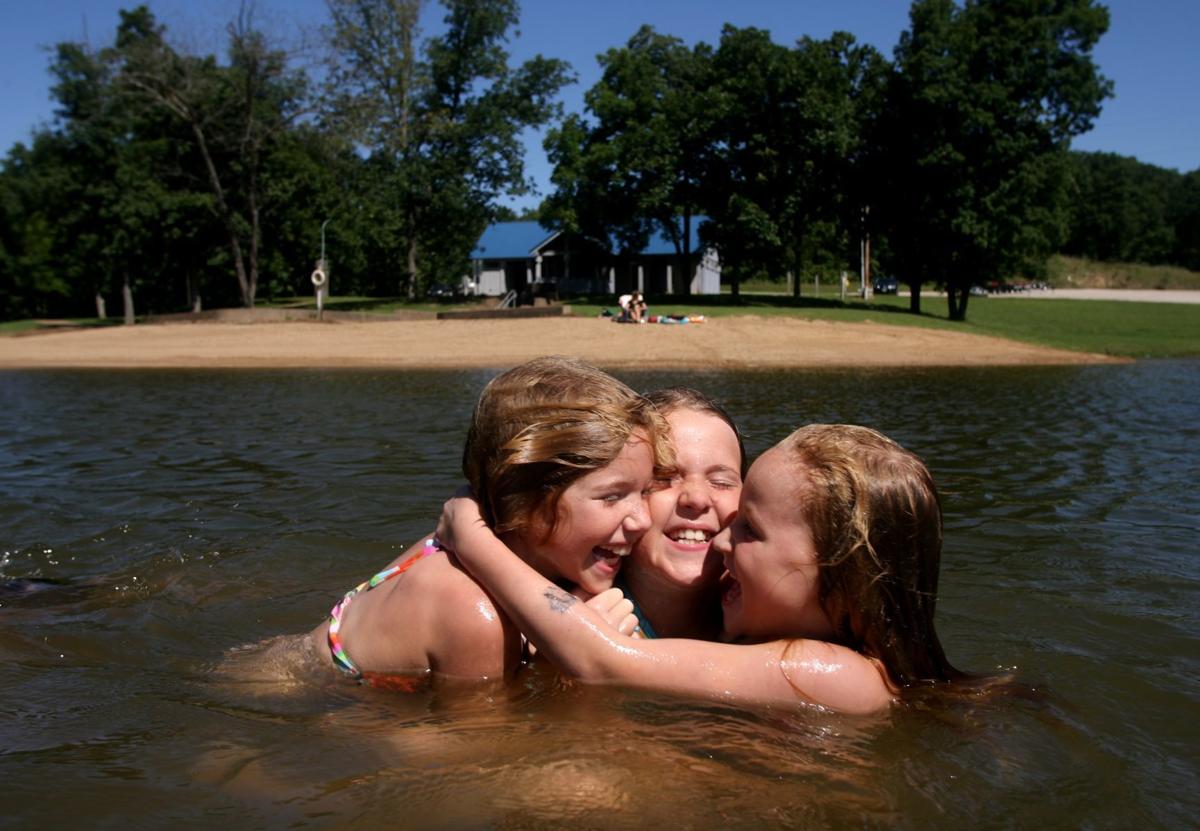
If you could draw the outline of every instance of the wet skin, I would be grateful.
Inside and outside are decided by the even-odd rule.
[[[589,594],[596,594],[610,587],[624,559],[651,525],[646,496],[654,486],[652,451],[644,436],[636,433],[611,463],[578,479],[562,492],[558,505],[558,522],[549,538],[545,538],[545,525],[537,525],[525,531],[506,536],[524,559],[549,578],[572,582]]]
[[[730,526],[716,537],[712,546],[723,558],[727,572],[722,578],[722,609],[727,639],[755,642],[800,637],[828,639],[834,631],[818,600],[818,560],[811,529],[799,509],[806,483],[802,466],[777,447],[766,452],[752,465],[743,488],[738,514]]]
[[[667,413],[677,464],[675,475],[652,492],[649,498],[651,525],[634,550],[627,575],[631,589],[656,627],[662,627],[696,595],[714,589],[724,569],[720,554],[712,550],[712,539],[734,519],[742,486],[740,450],[735,432],[724,420],[710,413],[680,408]],[[670,631],[670,634],[700,635],[699,631]]]

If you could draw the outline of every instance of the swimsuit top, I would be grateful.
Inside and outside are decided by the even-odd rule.
[[[630,590],[623,574],[619,573],[614,581],[614,586],[620,589],[626,598],[630,600],[633,605],[633,612],[638,620],[638,626],[633,635],[649,639],[654,639],[658,637],[654,629],[637,600]]]
[[[331,609],[328,633],[328,643],[334,663],[341,671],[357,680],[363,680],[367,676],[354,663],[347,654],[340,636],[340,627],[348,607],[355,596],[371,589],[404,572],[422,558],[441,549],[436,539],[431,537],[426,539],[421,549],[409,558],[380,572],[345,594],[341,600]]]

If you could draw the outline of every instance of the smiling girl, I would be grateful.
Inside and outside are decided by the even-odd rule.
[[[622,561],[649,526],[645,497],[655,480],[655,471],[670,462],[664,423],[649,402],[609,375],[580,362],[562,358],[539,358],[500,375],[487,385],[477,403],[464,449],[463,468],[487,520],[505,544],[540,579],[594,596],[610,588]],[[521,633],[462,568],[458,560],[430,538],[411,548],[372,579],[347,593],[310,637],[313,647],[344,675],[376,685],[404,688],[427,673],[469,678],[494,678],[513,673],[523,658]]]
[[[671,475],[649,497],[651,527],[639,541],[616,583],[634,604],[641,634],[646,637],[684,637],[715,640],[721,631],[719,579],[725,567],[712,541],[732,520],[736,513],[746,465],[741,438],[730,415],[718,404],[699,390],[687,387],[669,387],[646,395],[668,422],[676,463]]]
[[[942,535],[940,504],[930,473],[918,457],[871,429],[845,425],[811,425],[797,431],[757,459],[747,475],[736,520],[713,541],[726,566],[722,604],[727,644],[681,639],[642,640],[625,636],[514,558],[481,520],[475,502],[464,497],[448,501],[440,527],[465,564],[546,655],[565,672],[584,681],[617,683],[750,703],[779,705],[816,704],[853,714],[884,710],[907,690],[964,678],[947,661],[933,626]]]

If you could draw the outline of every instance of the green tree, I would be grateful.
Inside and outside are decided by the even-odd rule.
[[[1062,205],[1065,183],[1065,153],[1071,137],[1087,130],[1111,88],[1092,62],[1091,51],[1108,26],[1108,11],[1089,0],[971,0],[960,7],[950,0],[917,0],[910,11],[911,28],[902,34],[889,89],[889,112],[880,127],[888,137],[886,199],[881,206],[893,256],[892,267],[912,289],[912,309],[919,310],[921,283],[928,279],[947,289],[951,319],[964,320],[971,285],[1044,266],[1045,256],[1057,249],[1066,228]]]
[[[50,68],[55,81],[52,91],[57,102],[55,131],[38,140],[51,151],[40,156],[41,198],[53,211],[53,268],[72,286],[71,295],[76,305],[87,292],[92,292],[98,316],[105,317],[107,293],[120,289],[126,322],[133,322],[135,291],[151,306],[163,307],[168,297],[174,241],[198,236],[192,228],[205,201],[180,186],[174,171],[185,147],[162,119],[128,106],[129,102],[116,92],[110,65],[98,54],[78,44],[64,43],[57,46]]]
[[[742,278],[782,274],[790,267],[788,248],[792,227],[787,215],[801,186],[795,162],[802,154],[795,153],[789,125],[799,110],[799,81],[796,58],[787,48],[773,42],[765,29],[725,27],[713,60],[715,122],[710,140],[717,147],[708,173],[707,211],[712,221],[705,229],[705,238],[716,247],[721,257],[723,277],[729,280],[736,302]]]
[[[546,206],[548,215],[566,227],[600,239],[614,238],[625,256],[640,251],[657,230],[674,246],[679,275],[691,275],[697,254],[692,247],[696,218],[703,211],[712,149],[711,129],[715,113],[710,95],[712,51],[705,43],[689,49],[682,41],[643,25],[622,48],[610,49],[598,59],[603,70],[601,78],[584,96],[591,123],[574,115],[547,137],[548,155],[556,166],[552,179],[559,190]],[[680,279],[676,289],[688,293],[691,280]]]
[[[1172,253],[1172,261],[1176,264],[1192,270],[1200,270],[1200,168],[1185,175],[1176,188],[1170,206],[1170,217],[1173,227],[1174,246]]]
[[[71,295],[71,285],[60,269],[54,268],[54,250],[57,243],[53,202],[47,197],[60,188],[66,177],[56,158],[61,151],[54,136],[44,131],[35,136],[31,148],[18,143],[11,149],[0,172],[0,319],[57,314],[67,303]],[[58,183],[50,181],[52,176],[59,179]]]
[[[171,115],[187,128],[212,197],[211,209],[224,227],[230,262],[236,277],[242,304],[252,308],[258,288],[264,190],[261,176],[265,159],[305,109],[306,78],[290,66],[287,54],[269,44],[265,34],[252,26],[252,7],[244,4],[236,20],[228,26],[229,64],[221,67],[214,58],[181,54],[165,40],[164,30],[145,6],[121,14],[116,44],[106,55],[116,69],[115,82],[136,102]]]
[[[374,234],[387,234],[375,248],[387,253],[401,239],[405,259],[399,269],[385,253],[376,266],[404,275],[397,282],[409,297],[415,296],[423,276],[462,273],[469,250],[495,211],[501,195],[519,195],[530,188],[523,166],[522,130],[544,124],[558,111],[553,99],[568,77],[565,63],[539,56],[511,69],[503,41],[520,16],[515,0],[446,0],[445,33],[422,44],[418,24],[423,3],[418,0],[329,0],[334,50],[326,96],[326,115],[331,128],[346,140],[369,149],[371,167],[383,176],[375,181]]]
[[[847,33],[836,33],[827,40],[801,39],[792,50],[773,43],[765,30],[726,27],[714,60],[719,118],[711,140],[715,147],[706,190],[711,199],[709,236],[719,247],[724,262],[733,272],[735,294],[740,274],[794,272],[794,290],[799,294],[802,273],[813,266],[845,267],[848,243],[859,233],[859,215],[868,198],[864,173],[867,127],[879,105],[885,62],[873,48],[858,45]]]
[[[1175,193],[1183,177],[1175,172],[1109,153],[1076,153],[1071,154],[1070,228],[1064,247],[1064,253],[1105,261],[1162,263],[1172,262],[1175,231],[1170,214]]]

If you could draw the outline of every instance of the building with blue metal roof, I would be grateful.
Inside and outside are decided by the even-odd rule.
[[[549,228],[536,221],[511,221],[493,223],[484,231],[471,254],[471,259],[496,259],[503,260],[535,257],[539,249],[551,241],[559,232]]]
[[[556,297],[558,293],[617,294],[635,290],[652,295],[682,294],[680,258],[671,239],[660,229],[653,233],[642,251],[632,255],[619,253],[613,240],[607,244],[578,234],[557,231],[536,221],[495,222],[485,230],[471,254],[471,275],[466,281],[467,293],[500,297],[513,290],[517,295]],[[715,251],[704,246],[697,230],[707,217],[692,217],[690,230],[692,265],[688,286],[691,294],[718,294],[720,290],[720,264]]]

